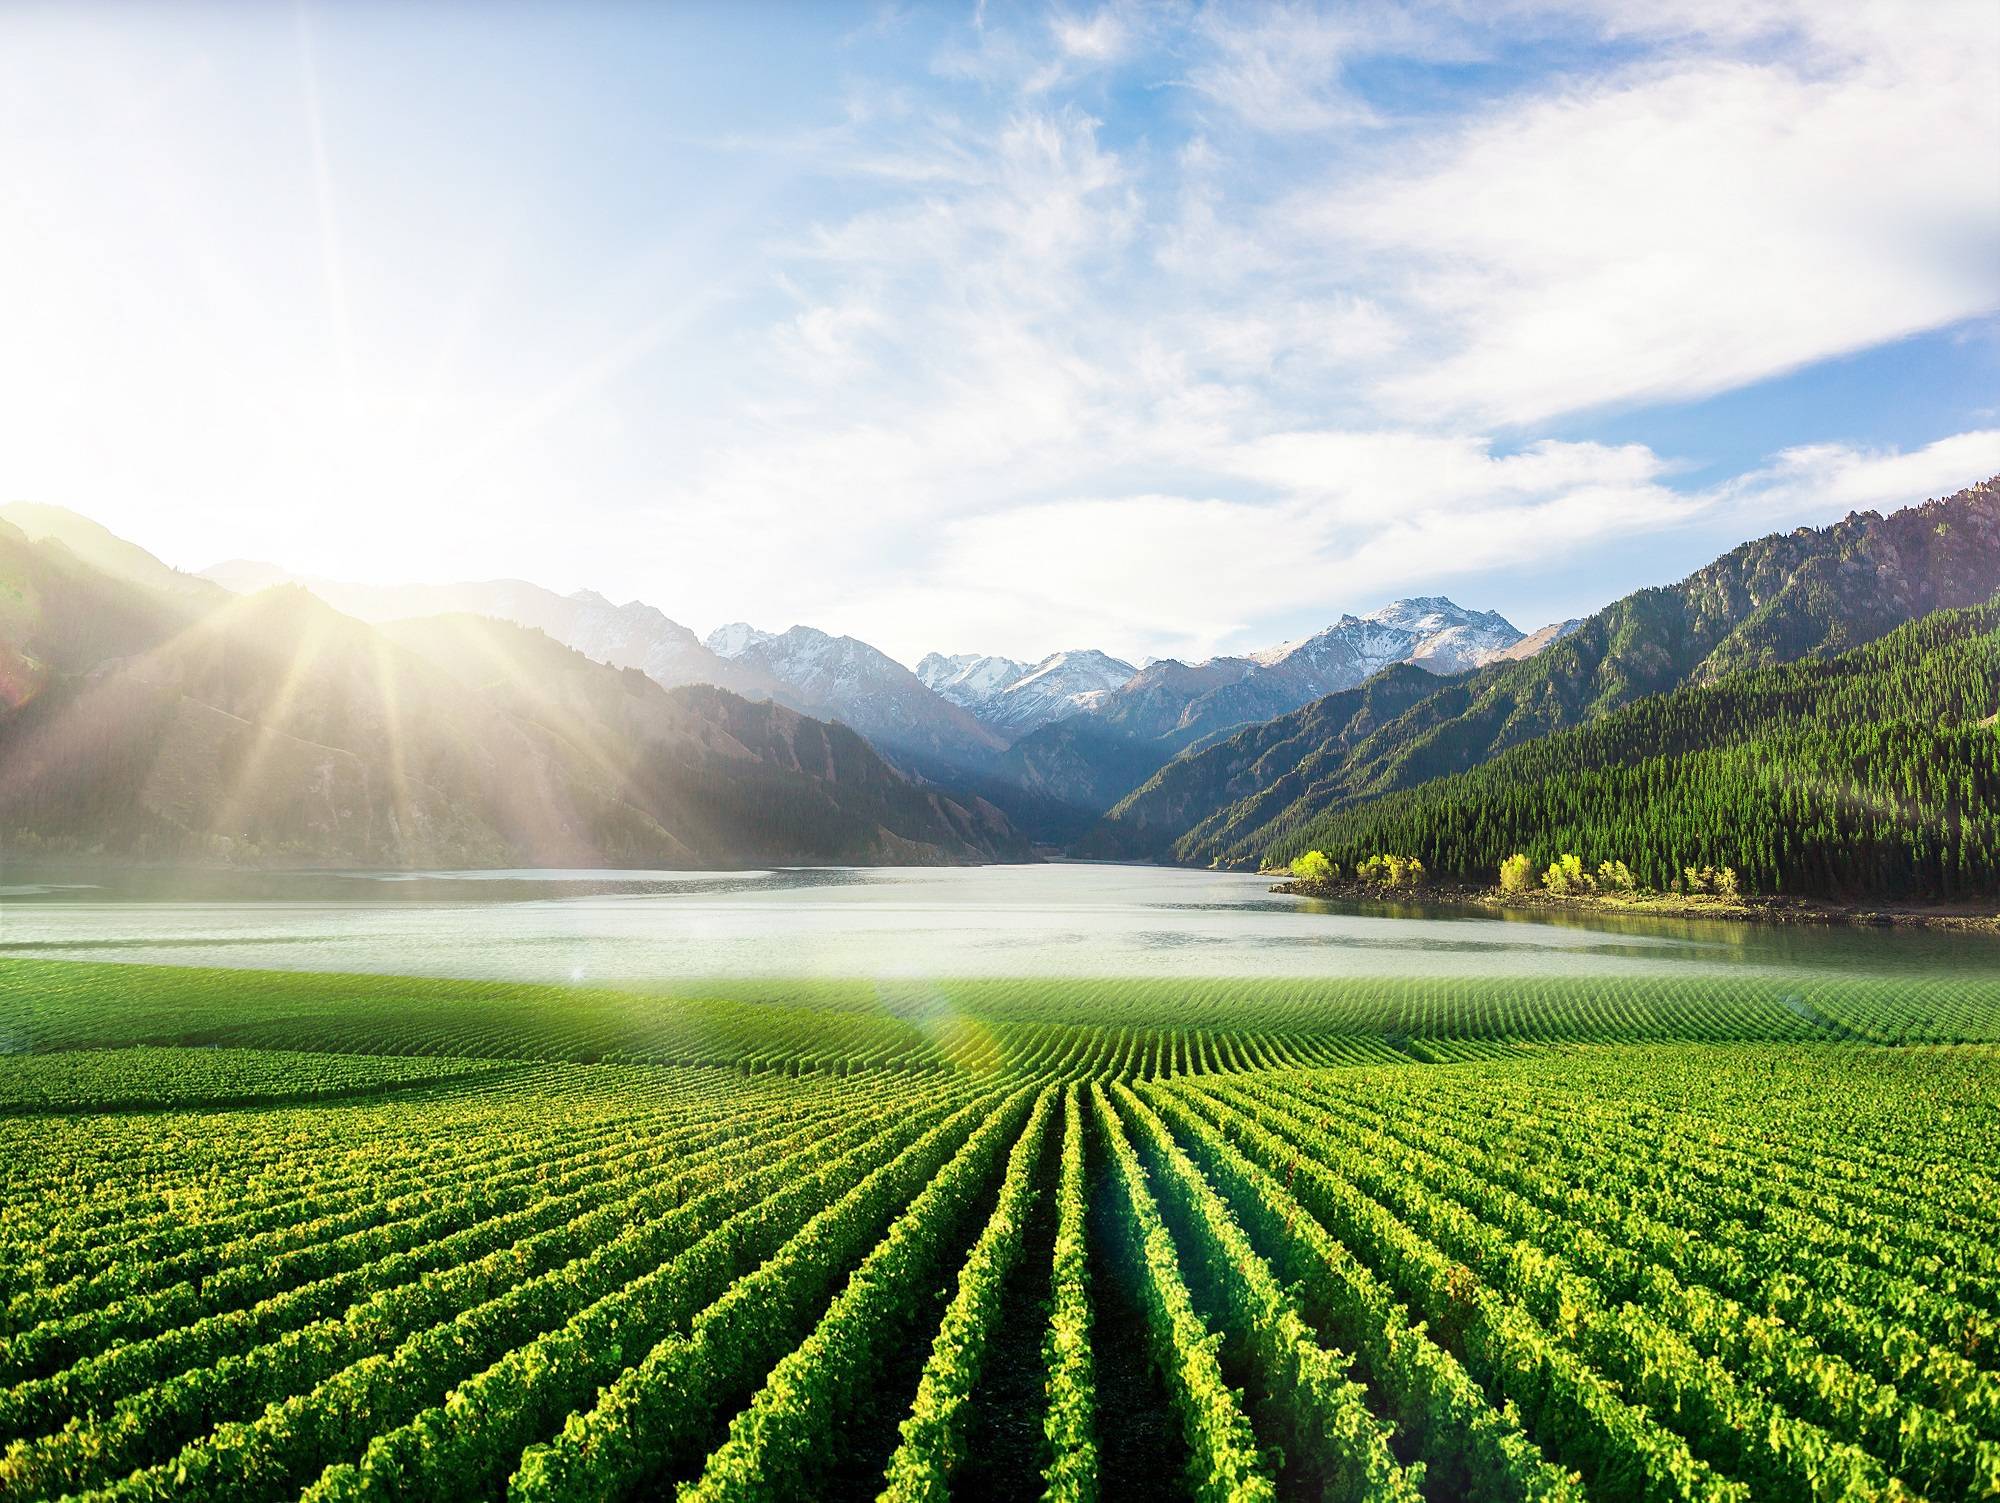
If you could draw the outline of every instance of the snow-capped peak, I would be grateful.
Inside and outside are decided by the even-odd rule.
[[[1395,662],[1411,662],[1441,675],[1456,674],[1494,659],[1522,639],[1523,634],[1498,613],[1470,611],[1445,597],[1414,597],[1395,601],[1363,616],[1343,614],[1333,624],[1313,635],[1250,654],[1260,674],[1282,673],[1318,693],[1354,685]]]
[[[1058,651],[1022,672],[1000,692],[1011,695],[1025,691],[1076,693],[1099,692],[1118,687],[1130,680],[1139,671],[1130,664],[1093,649]]]
[[[914,671],[926,687],[936,690],[941,684],[947,682],[979,659],[979,654],[946,654],[932,652],[925,655],[917,664]]]
[[[1395,601],[1359,619],[1429,637],[1454,628],[1473,627],[1484,633],[1510,634],[1516,641],[1522,634],[1499,613],[1470,611],[1445,597],[1413,597]]]
[[[735,659],[751,646],[772,640],[775,634],[758,629],[745,622],[735,622],[721,626],[710,632],[704,642],[708,650],[723,658]]]
[[[842,721],[878,745],[931,766],[977,767],[1003,749],[1002,739],[961,708],[944,701],[927,689],[907,667],[865,642],[849,636],[835,636],[812,627],[796,625],[780,634],[753,632],[743,646],[741,661],[770,675],[785,687],[784,701],[810,714]]]
[[[1006,657],[975,654],[946,654],[930,653],[919,662],[916,673],[925,685],[952,702],[968,708],[977,702],[1001,691],[1025,672],[1025,665]]]
[[[999,656],[929,654],[918,664],[918,676],[934,691],[1007,736],[1016,738],[1050,721],[1090,708],[1104,695],[1128,682],[1137,671],[1129,664],[1096,650],[1080,649],[1055,653],[1030,666]]]

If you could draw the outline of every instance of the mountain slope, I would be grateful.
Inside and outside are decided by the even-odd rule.
[[[1438,682],[1429,672],[1409,664],[1394,664],[1360,686],[1324,696],[1299,712],[1270,720],[1161,767],[1117,803],[1077,844],[1075,854],[1098,859],[1169,860],[1182,833],[1208,814],[1218,800],[1234,802],[1281,784],[1310,753],[1352,747],[1436,691]]]
[[[643,795],[637,801],[683,839],[695,838],[705,849],[741,848],[764,860],[800,843],[793,830],[811,830],[827,855],[817,857],[926,862],[1024,856],[1027,849],[992,805],[914,785],[888,765],[859,734],[768,701],[750,702],[717,687],[692,685],[664,691],[637,670],[614,671],[534,631],[463,615],[395,623],[384,629],[392,639],[502,704],[518,718],[587,740],[593,760],[613,762],[625,788]]]
[[[1138,672],[1130,664],[1095,649],[1056,652],[1028,669],[988,701],[979,717],[1004,734],[1015,735],[1064,716],[1094,708],[1103,698],[1129,682]]]
[[[1502,859],[1519,850],[1539,871],[1563,852],[1626,862],[1641,883],[1664,889],[1688,865],[1732,866],[1750,891],[1877,897],[1952,897],[2000,888],[2000,610],[1996,604],[1936,612],[1839,656],[1731,672],[1629,705],[1590,723],[1509,749],[1478,767],[1317,817],[1280,836],[1271,855],[1281,861],[1318,848],[1347,867],[1380,850],[1416,855],[1433,872],[1491,881]]]
[[[187,627],[197,609],[185,596],[134,588],[86,564],[66,545],[46,537],[38,543],[10,522],[0,521],[0,715],[29,702],[58,676],[84,672],[102,660],[141,652]]]
[[[1005,657],[969,653],[948,655],[932,652],[920,659],[915,671],[920,681],[928,688],[954,703],[969,709],[990,696],[999,692],[1027,671],[1027,665]]]
[[[1191,665],[1170,659],[1150,663],[1124,684],[1097,697],[1082,714],[1041,727],[1018,740],[1002,764],[1004,776],[1018,787],[1037,790],[1039,808],[1008,806],[1040,838],[1064,843],[1081,836],[1110,808],[1173,759],[1235,730],[1292,712],[1324,695],[1353,688],[1389,664],[1415,661],[1431,674],[1457,671],[1461,663],[1488,661],[1526,639],[1497,613],[1469,611],[1440,596],[1398,601],[1365,616],[1345,615],[1312,637],[1247,656],[1224,656]],[[1092,845],[1104,853],[1123,848],[1124,842],[1113,838]],[[1150,850],[1156,844],[1151,830],[1139,844]]]
[[[1131,665],[1092,648],[1057,652],[1030,666],[1000,657],[927,655],[918,665],[918,678],[940,696],[967,710],[978,720],[1010,741],[1052,721],[1093,708],[1108,694],[1128,683],[1138,672]]]
[[[1512,649],[1524,635],[1498,613],[1469,611],[1440,596],[1397,601],[1362,618],[1347,614],[1315,636],[1256,656],[1256,666],[1237,680],[1205,693],[1185,710],[1176,731],[1183,745],[1230,727],[1269,720],[1331,693],[1354,687],[1393,663],[1413,663],[1431,673],[1444,677],[1472,669]]]
[[[1301,710],[1256,735],[1299,746],[1300,758],[1247,796],[1235,774],[1249,748],[1214,745],[1172,769],[1175,802],[1191,819],[1174,848],[1178,860],[1253,863],[1277,837],[1323,812],[1477,765],[1511,746],[1594,719],[1644,696],[1714,679],[1736,668],[1839,653],[1932,610],[1983,603],[2000,585],[2000,482],[1990,482],[1886,517],[1858,512],[1825,529],[1804,528],[1748,542],[1674,586],[1641,591],[1615,602],[1526,662],[1497,662],[1443,685],[1394,720],[1354,744],[1312,742]]]
[[[374,623],[458,613],[486,616],[534,628],[596,660],[638,669],[666,687],[710,683],[748,698],[774,700],[806,715],[845,723],[906,771],[941,785],[974,783],[991,765],[1005,743],[964,711],[932,695],[906,668],[864,643],[802,627],[777,635],[738,622],[716,629],[706,642],[644,601],[616,605],[589,589],[563,596],[523,580],[503,580],[441,585],[371,586],[289,574],[273,565],[237,560],[205,571],[205,577],[242,592],[282,582],[302,585],[337,609]]]
[[[747,640],[735,662],[776,684],[773,697],[808,714],[839,721],[862,734],[888,758],[917,776],[948,784],[975,779],[991,768],[1004,748],[1004,740],[961,708],[935,695],[907,668],[857,638],[831,635],[808,626],[795,626],[784,632]]]
[[[739,657],[747,647],[770,639],[773,634],[758,629],[745,622],[735,622],[713,629],[703,641],[703,645],[711,652],[722,658],[731,659]]]
[[[379,865],[726,865],[788,861],[963,861],[1021,854],[1023,845],[991,806],[953,801],[903,780],[853,732],[707,687],[666,690],[641,672],[592,662],[535,630],[463,617],[380,631],[339,613],[303,590],[283,587],[200,610],[98,573],[59,547],[0,530],[0,577],[28,587],[7,597],[0,662],[39,665],[24,694],[0,713],[0,834],[10,851],[51,850],[125,856]]]
[[[1534,657],[1554,643],[1573,633],[1583,623],[1579,617],[1547,625],[1523,637],[1512,645],[1491,654],[1487,662],[1522,661]]]
[[[773,697],[778,687],[762,675],[712,652],[693,632],[641,600],[619,605],[588,589],[565,596],[523,580],[377,586],[292,574],[274,565],[236,559],[204,571],[203,577],[240,593],[252,593],[281,583],[302,586],[342,613],[376,624],[431,615],[466,613],[487,616],[536,629],[598,661],[639,669],[667,688],[692,683],[714,684],[750,697]]]
[[[0,506],[0,520],[12,524],[33,542],[56,541],[83,563],[110,577],[170,596],[182,596],[198,602],[214,603],[220,597],[217,588],[203,577],[175,570],[142,548],[88,518],[61,507],[25,502]]]

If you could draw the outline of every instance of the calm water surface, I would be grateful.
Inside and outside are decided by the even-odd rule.
[[[1430,909],[1345,910],[1269,892],[1269,878],[1143,867],[1063,864],[974,868],[819,869],[710,873],[607,871],[256,873],[0,868],[0,956],[541,980],[631,980],[715,976],[1118,976],[1569,975],[1748,969],[1989,978],[2000,971],[2000,942],[1981,935],[1628,919],[1577,920]]]

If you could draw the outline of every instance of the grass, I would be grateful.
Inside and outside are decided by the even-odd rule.
[[[996,1496],[1165,1497],[1585,1499],[1977,1496],[2000,1490],[2000,1270],[1989,1210],[2000,1189],[2000,981],[1737,975],[1538,980],[738,982],[624,989],[33,960],[0,966],[0,1498],[625,1498],[699,1485],[715,1497],[982,1497],[997,1490],[967,1455],[1004,1433],[1016,1475]]]

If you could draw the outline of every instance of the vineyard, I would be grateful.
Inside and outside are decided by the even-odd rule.
[[[1203,1499],[1963,1499],[2000,1493],[2000,981],[1892,987],[1851,978],[839,984],[642,991],[0,961],[0,1499]]]

